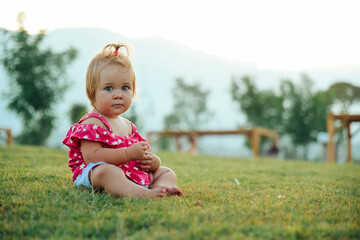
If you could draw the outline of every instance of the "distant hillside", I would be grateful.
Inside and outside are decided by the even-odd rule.
[[[136,111],[140,114],[141,128],[142,133],[153,130],[161,130],[163,125],[163,117],[171,111],[172,103],[172,97],[171,90],[177,77],[181,77],[188,83],[201,82],[203,88],[211,91],[208,104],[210,110],[214,113],[210,122],[202,127],[206,129],[232,129],[239,125],[245,123],[245,118],[239,112],[236,105],[232,102],[230,94],[230,83],[232,76],[250,75],[255,77],[255,81],[260,88],[278,88],[278,84],[282,78],[290,78],[297,81],[301,73],[288,71],[259,71],[254,64],[245,62],[221,58],[207,54],[201,51],[189,48],[178,43],[161,38],[139,38],[133,39],[103,29],[83,28],[67,28],[49,32],[44,44],[51,47],[56,51],[61,51],[71,46],[79,50],[79,57],[68,69],[68,77],[73,84],[66,94],[63,101],[58,105],[57,109],[59,116],[58,126],[48,144],[55,146],[59,145],[70,124],[67,113],[73,103],[77,102],[88,103],[84,87],[84,76],[86,68],[92,56],[102,49],[106,44],[121,41],[129,42],[134,46],[135,54],[133,61],[138,81],[139,95],[135,103]],[[344,80],[354,83],[360,84],[360,69],[355,68],[344,70],[314,70],[305,72],[316,82],[315,87],[325,89],[332,83],[339,80]],[[1,99],[0,107],[1,117],[0,115],[1,126],[12,128],[16,134],[20,131],[21,125],[18,119],[6,110],[6,101]],[[0,71],[0,82],[1,90],[6,87],[7,78],[1,66]],[[0,36],[0,41],[4,37]]]

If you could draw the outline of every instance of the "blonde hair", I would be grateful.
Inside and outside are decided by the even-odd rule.
[[[117,44],[109,44],[104,47],[102,52],[99,53],[93,57],[88,66],[86,73],[86,92],[92,106],[94,106],[96,90],[100,81],[100,74],[103,68],[109,65],[115,64],[116,65],[120,65],[127,70],[131,70],[133,75],[133,98],[136,94],[136,78],[134,70],[132,64],[130,60],[131,51],[131,47],[126,43],[119,43]]]

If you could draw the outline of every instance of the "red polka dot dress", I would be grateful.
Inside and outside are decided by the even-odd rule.
[[[82,171],[87,165],[84,160],[81,150],[81,140],[95,141],[101,143],[104,148],[123,148],[128,147],[135,143],[142,141],[147,142],[137,131],[135,125],[131,123],[132,127],[132,134],[129,136],[118,136],[114,134],[111,127],[106,120],[100,115],[93,113],[89,113],[82,117],[78,123],[73,125],[69,130],[63,142],[69,149],[68,153],[69,157],[69,161],[68,165],[71,169],[73,173],[73,182],[82,172]],[[125,164],[118,165],[118,167],[122,169],[125,175],[131,180],[140,185],[150,185],[151,182],[150,175],[146,172],[139,170],[136,166],[136,160],[133,160]],[[97,125],[91,124],[82,124],[81,122],[90,117],[94,117],[99,119],[106,125],[109,130],[103,128]]]

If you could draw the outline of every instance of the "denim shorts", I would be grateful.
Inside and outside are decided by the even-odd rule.
[[[92,187],[92,186],[89,179],[89,173],[91,169],[97,166],[103,164],[107,164],[104,162],[99,162],[95,163],[91,163],[84,169],[83,169],[82,173],[78,176],[74,182],[74,185],[77,187],[84,186],[91,189]]]
[[[91,163],[84,169],[83,169],[82,173],[78,176],[74,182],[74,185],[77,187],[84,186],[90,189],[92,189],[92,186],[89,179],[89,173],[91,170],[91,169],[95,167],[104,164],[108,164],[104,162],[98,162],[96,163]],[[147,189],[149,188],[149,185],[143,185],[141,186]]]

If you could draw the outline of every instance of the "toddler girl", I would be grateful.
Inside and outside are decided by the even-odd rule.
[[[134,124],[120,116],[130,108],[133,98],[136,93],[136,79],[134,70],[129,57],[129,47],[123,42],[122,44],[110,44],[104,47],[103,51],[95,56],[91,61],[86,72],[86,92],[93,108],[90,112],[81,118],[79,122],[71,127],[63,141],[69,148],[69,166],[73,173],[74,186],[84,186],[90,188],[103,189],[108,193],[116,196],[147,197],[151,198],[172,195],[184,196],[182,192],[176,185],[176,175],[171,169],[160,166],[161,161],[159,157],[149,151],[149,146],[144,138],[140,136]]]

